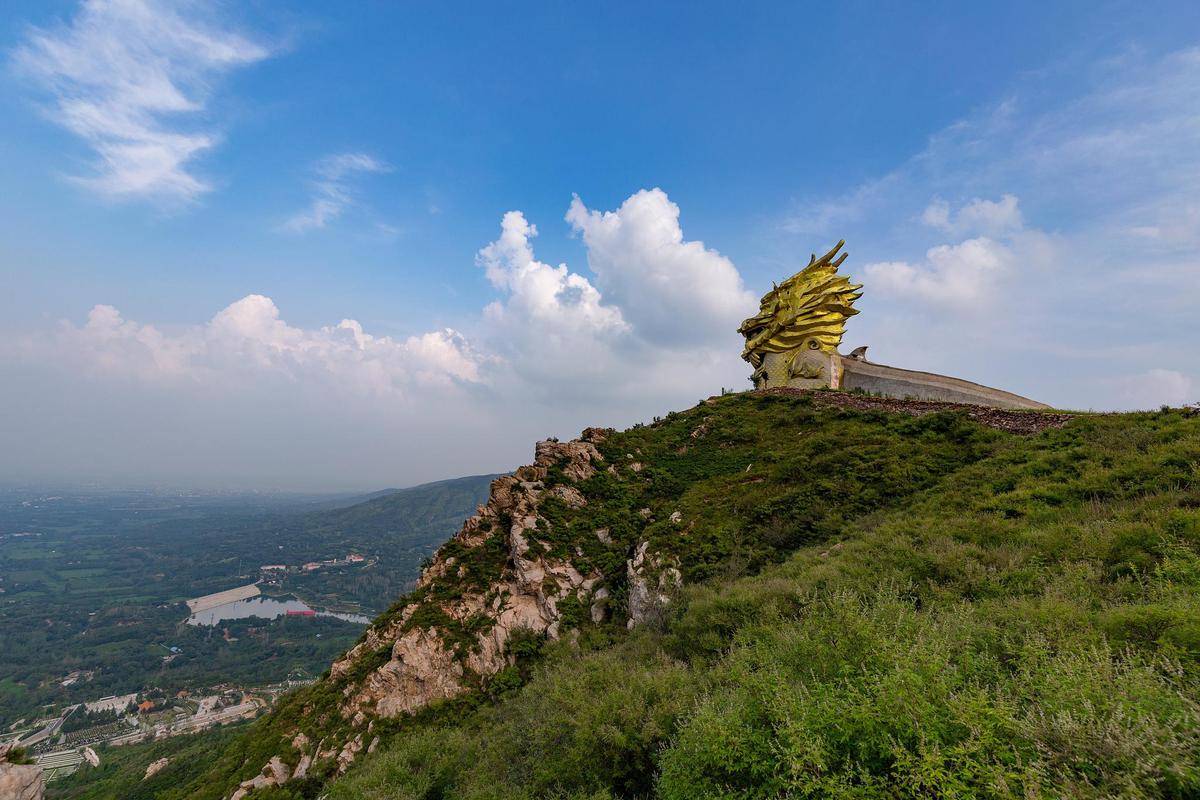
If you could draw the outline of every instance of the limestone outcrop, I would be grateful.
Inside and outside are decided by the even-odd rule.
[[[490,498],[451,540],[457,547],[443,547],[417,582],[418,595],[383,631],[372,627],[365,640],[332,665],[332,675],[344,675],[361,659],[392,642],[387,661],[369,673],[358,689],[348,696],[342,712],[347,716],[363,720],[371,713],[387,718],[414,711],[434,701],[455,697],[512,663],[505,645],[517,629],[556,638],[559,633],[558,601],[569,594],[588,598],[602,575],[582,575],[567,559],[550,557],[539,535],[549,524],[537,512],[544,497],[556,497],[569,508],[580,508],[588,502],[573,484],[591,477],[603,459],[596,446],[607,434],[606,430],[586,429],[580,439],[564,442],[549,440],[537,442],[534,462],[492,482]],[[439,602],[437,589],[447,583],[463,584],[469,568],[454,554],[486,546],[493,537],[503,537],[504,565],[491,582],[469,587],[448,602]],[[414,620],[430,617],[430,612],[476,631],[467,641],[449,642],[444,626],[414,624]],[[570,482],[545,487],[552,469]]]
[[[627,624],[630,629],[642,624],[658,624],[671,600],[671,594],[682,585],[682,576],[677,559],[665,557],[649,551],[650,542],[642,542],[635,550],[633,556],[627,563],[629,619]],[[678,511],[671,515],[671,522],[679,523]]]
[[[41,800],[44,796],[44,782],[41,768],[31,764],[14,764],[7,760],[8,746],[0,746],[0,800]]]
[[[230,800],[243,800],[252,790],[282,785],[291,778],[291,769],[277,756],[273,756],[263,768],[259,775],[242,782],[239,787],[231,796]]]
[[[580,572],[569,554],[556,553],[548,539],[552,527],[540,509],[550,497],[568,509],[584,508],[588,501],[577,485],[601,469],[605,460],[597,448],[610,431],[589,427],[577,440],[537,442],[533,463],[492,481],[489,499],[436,554],[421,575],[407,603],[374,622],[359,643],[331,665],[330,680],[344,682],[339,714],[349,725],[350,735],[313,746],[303,732],[291,736],[293,768],[275,757],[254,777],[242,782],[229,800],[240,800],[255,790],[301,778],[321,764],[341,774],[365,751],[370,752],[379,740],[370,738],[373,720],[415,712],[435,701],[451,699],[486,684],[489,678],[515,662],[507,646],[518,631],[557,639],[562,632],[562,604],[568,598],[595,622],[605,619],[610,591],[602,586],[604,575]],[[639,576],[651,569],[644,548],[640,551]],[[608,532],[596,532],[602,542]]]

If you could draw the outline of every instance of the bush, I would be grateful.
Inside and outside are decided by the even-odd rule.
[[[693,689],[687,670],[634,643],[616,651],[571,656],[556,669],[539,672],[533,683],[499,706],[484,709],[462,724],[425,730],[405,737],[365,769],[334,785],[329,799],[402,800],[439,797],[488,798],[605,797],[608,791],[619,797],[645,796],[652,788],[655,758],[691,702]]]

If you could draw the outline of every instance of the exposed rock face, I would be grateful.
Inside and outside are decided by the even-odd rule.
[[[337,758],[338,768],[339,773],[344,772],[354,761],[358,753],[362,751],[363,747],[361,733],[359,735],[347,742],[342,749]]]
[[[242,782],[239,787],[232,795],[230,800],[241,800],[249,794],[252,790],[281,785],[287,782],[291,776],[291,769],[277,756],[273,756],[263,768],[260,774],[248,780]]]
[[[573,560],[583,551],[553,548],[550,524],[541,508],[549,498],[568,509],[581,509],[589,503],[577,485],[605,467],[597,447],[610,432],[589,427],[578,440],[537,442],[534,463],[493,481],[489,499],[436,554],[419,579],[409,602],[369,628],[362,641],[331,665],[331,679],[344,681],[339,715],[350,731],[313,744],[304,733],[290,731],[292,769],[277,755],[256,776],[242,782],[229,800],[240,800],[252,791],[304,778],[316,764],[343,773],[363,754],[373,752],[380,738],[372,735],[373,719],[415,712],[435,701],[451,699],[479,687],[494,674],[514,663],[508,643],[520,630],[555,638],[563,634],[561,605],[567,598],[596,624],[609,617],[611,593],[599,572],[582,573]],[[627,559],[630,625],[653,624],[682,580],[677,561],[652,552],[645,541]],[[595,530],[596,539],[605,546],[617,545],[607,528]],[[634,461],[626,467],[635,474],[641,465]],[[653,523],[648,507],[639,516]],[[680,524],[678,512],[670,520]]]
[[[603,622],[607,615],[608,611],[608,600],[610,593],[607,588],[601,587],[591,596],[593,601],[590,610],[590,615],[593,622],[597,624]]]
[[[0,797],[4,800],[42,800],[44,796],[44,785],[41,769],[35,765],[19,765],[0,761]]]
[[[462,667],[444,647],[441,638],[433,628],[426,630],[414,629],[399,637],[393,646],[391,659],[368,676],[360,693],[351,704],[360,708],[373,703],[375,712],[383,716],[396,716],[404,712],[411,712],[436,699],[446,699],[461,693]]]
[[[388,661],[371,672],[347,700],[342,712],[348,717],[365,719],[370,712],[387,718],[419,709],[434,701],[451,698],[469,690],[469,677],[492,675],[512,662],[505,645],[516,630],[524,629],[554,638],[559,634],[558,600],[570,594],[587,598],[602,575],[583,575],[566,559],[549,557],[538,536],[547,524],[537,511],[544,498],[553,496],[570,508],[581,508],[588,502],[575,486],[561,483],[547,489],[544,481],[556,469],[572,483],[588,479],[604,459],[594,445],[608,436],[606,430],[591,428],[578,440],[563,442],[549,440],[536,443],[534,463],[493,481],[489,501],[467,520],[453,541],[468,548],[480,547],[493,537],[502,536],[508,564],[490,585],[463,593],[452,602],[439,604],[436,611],[457,622],[471,622],[478,631],[468,648],[446,641],[445,632],[435,627],[408,627],[408,622],[424,605],[420,600],[409,605],[385,631],[370,630],[365,640],[332,665],[333,676],[345,674],[362,658],[394,641]],[[466,566],[441,551],[417,582],[418,591],[463,576]]]
[[[147,766],[142,780],[146,780],[159,772],[169,763],[169,759],[165,758],[160,758]]]
[[[649,553],[649,542],[642,542],[635,550],[633,557],[627,563],[629,616],[628,627],[632,629],[638,625],[656,622],[656,618],[664,612],[671,599],[671,592],[682,585],[682,576],[676,560]],[[673,514],[672,521],[677,522]]]
[[[14,764],[8,761],[9,751],[13,748],[8,744],[0,744],[0,800],[42,800],[44,793],[44,783],[41,768],[35,765]]]
[[[344,772],[365,749],[369,753],[378,745],[378,736],[363,746],[375,717],[393,717],[416,711],[433,702],[460,696],[513,662],[507,643],[521,629],[556,639],[560,634],[560,601],[571,596],[598,621],[606,616],[609,591],[598,584],[604,579],[599,573],[582,574],[568,557],[554,556],[544,538],[550,527],[538,508],[549,497],[574,510],[587,505],[587,499],[574,484],[592,477],[605,461],[596,446],[608,436],[609,430],[589,427],[578,440],[537,442],[534,462],[492,482],[490,497],[437,554],[418,580],[411,602],[380,625],[372,625],[361,642],[332,664],[330,676],[335,680],[360,671],[365,660],[378,665],[344,687],[341,714],[355,732],[339,743],[311,745],[304,733],[295,733],[290,744],[300,755],[292,771],[277,756],[264,766],[260,774],[242,783],[229,800],[240,800],[253,790],[303,778],[314,764],[335,758],[337,772]],[[497,557],[484,580],[477,580],[468,561],[481,547]],[[607,531],[597,532],[598,539],[612,543]],[[455,590],[438,593],[445,586]]]

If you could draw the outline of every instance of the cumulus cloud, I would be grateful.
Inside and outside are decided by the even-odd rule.
[[[956,209],[942,199],[934,199],[922,212],[922,220],[929,226],[950,234],[983,234],[955,243],[942,244],[928,249],[922,262],[886,261],[868,263],[862,268],[869,287],[895,297],[951,308],[976,312],[983,307],[1001,305],[1009,299],[1000,289],[1020,275],[1031,279],[1058,256],[1053,238],[1038,230],[1025,228],[1016,195],[1006,194],[996,201],[976,198]]]
[[[740,321],[756,307],[757,298],[745,289],[741,276],[731,260],[698,241],[685,241],[679,219],[681,211],[660,188],[632,194],[615,212],[590,211],[576,195],[565,217],[586,244],[589,265],[602,289],[619,308],[639,337],[650,343],[674,346],[692,346],[730,340]]]
[[[365,153],[348,152],[329,156],[321,160],[315,168],[315,177],[312,183],[313,193],[309,207],[291,217],[284,224],[283,229],[297,233],[313,229],[322,229],[342,215],[346,209],[355,203],[354,179],[359,175],[386,172],[390,169],[388,165]],[[396,233],[395,229],[387,229],[384,233]]]
[[[990,239],[982,237],[968,240],[956,245],[941,245],[927,250],[925,263],[913,264],[902,261],[873,263],[863,266],[870,287],[898,295],[953,307],[977,305],[989,298],[990,291],[1006,272],[1013,268],[1014,259],[1010,249]]]
[[[0,381],[0,397],[28,419],[45,418],[45,408],[21,405],[30,397],[50,398],[69,409],[53,414],[56,446],[37,445],[40,460],[57,456],[81,464],[145,464],[145,440],[169,442],[156,457],[165,473],[187,462],[221,472],[234,462],[259,475],[305,476],[300,482],[327,481],[336,461],[338,473],[330,485],[401,483],[508,467],[527,459],[534,439],[575,433],[586,425],[628,425],[744,382],[748,369],[738,357],[740,339],[731,326],[757,308],[731,261],[697,242],[685,242],[678,226],[678,210],[661,191],[636,194],[616,211],[601,214],[573,202],[569,216],[582,237],[596,274],[539,261],[533,249],[538,229],[518,210],[502,215],[498,237],[477,250],[475,261],[496,297],[450,327],[401,337],[381,335],[353,319],[313,328],[295,325],[266,294],[248,294],[195,326],[163,326],[129,319],[111,305],[96,305],[82,322],[62,322],[56,329],[28,335],[16,345],[0,341],[0,369],[20,380]],[[678,316],[691,313],[680,325],[696,335],[690,341],[660,331],[659,315]],[[725,301],[712,295],[712,282],[736,294]],[[5,386],[24,386],[18,397]],[[612,290],[597,285],[603,274]]]
[[[188,202],[210,190],[210,184],[192,172],[191,161],[220,141],[218,130],[188,124],[205,118],[209,88],[216,76],[267,58],[270,50],[248,36],[212,20],[214,15],[205,4],[153,3],[142,0],[86,0],[71,22],[49,29],[33,28],[13,55],[17,68],[50,93],[52,105],[48,112],[55,121],[85,141],[98,154],[93,174],[74,179],[100,194],[119,198],[155,197]]]
[[[267,374],[293,381],[322,380],[346,389],[380,395],[402,395],[412,390],[481,382],[487,359],[475,351],[460,332],[448,328],[400,339],[368,335],[358,321],[346,319],[335,325],[306,330],[286,323],[271,298],[252,293],[221,310],[205,324],[166,334],[153,326],[125,319],[112,305],[95,305],[81,327],[65,321],[53,337],[26,339],[22,346],[27,356],[39,359],[67,359],[71,366],[102,376],[140,379],[160,384],[173,382],[183,386],[200,382],[236,384]]]
[[[537,227],[527,222],[521,211],[510,211],[503,216],[500,237],[479,251],[475,262],[483,268],[490,283],[507,295],[507,299],[489,304],[488,313],[496,319],[512,320],[516,325],[537,325],[539,332],[551,335],[605,335],[624,332],[627,328],[620,309],[602,304],[600,292],[583,276],[570,272],[565,264],[554,267],[536,260],[530,240],[537,235]]]
[[[720,364],[717,382],[745,369],[737,365],[737,322],[756,308],[732,261],[700,243],[685,241],[678,224],[679,208],[660,190],[638,192],[613,212],[589,211],[576,197],[566,218],[582,234],[595,277],[612,287],[604,293],[587,275],[538,260],[532,246],[538,230],[519,210],[503,214],[498,238],[479,249],[474,260],[498,296],[460,326],[399,339],[368,333],[356,319],[312,329],[288,323],[271,297],[253,293],[221,309],[204,324],[170,331],[125,318],[114,306],[96,305],[82,325],[64,322],[53,336],[26,338],[23,350],[39,360],[69,362],[70,367],[99,375],[119,375],[157,383],[244,383],[266,375],[297,382],[326,381],[342,389],[384,396],[498,384],[512,395],[546,396],[561,392],[612,396],[634,388],[641,393],[713,390],[713,377],[701,371],[681,379],[700,365]],[[355,153],[329,162],[322,173],[337,181],[350,170],[373,170],[379,162]]]
[[[520,380],[523,386],[506,385],[505,390],[560,402],[598,405],[605,402],[627,408],[635,396],[640,404],[658,398],[704,396],[736,382],[746,370],[737,357],[740,348],[735,326],[758,306],[755,297],[744,289],[740,275],[731,261],[698,241],[685,241],[679,223],[679,209],[660,188],[636,192],[615,211],[588,210],[577,196],[570,205],[565,219],[584,242],[590,276],[561,263],[556,267],[538,260],[532,246],[538,230],[519,210],[504,214],[499,237],[479,251],[475,261],[500,296],[485,308],[480,333],[505,363],[505,374]]]

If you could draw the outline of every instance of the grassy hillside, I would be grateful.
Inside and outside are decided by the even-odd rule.
[[[421,727],[333,786],[331,800],[355,798],[698,797],[1063,797],[1067,796],[1194,797],[1200,790],[1200,751],[1197,668],[1200,651],[1200,416],[1172,413],[1087,417],[1032,438],[994,437],[955,417],[890,418],[820,411],[824,424],[907,431],[903,458],[894,460],[858,441],[853,453],[809,453],[796,461],[760,454],[770,466],[757,498],[731,496],[719,513],[726,519],[782,518],[792,527],[816,511],[801,495],[859,469],[876,474],[870,490],[893,497],[913,482],[928,482],[927,453],[985,446],[989,455],[961,467],[891,508],[829,527],[785,561],[753,577],[716,581],[687,590],[660,630],[642,630],[607,647],[557,645],[512,696],[459,719]],[[781,439],[807,436],[804,402],[765,398],[741,401]],[[771,411],[788,405],[797,421],[781,425]]]
[[[463,518],[464,510],[468,512],[486,499],[488,486],[495,475],[477,475],[427,483],[408,488],[388,490],[371,495],[354,504],[304,514],[303,527],[312,530],[326,530],[339,529],[352,530],[369,544],[380,536],[399,531],[420,533],[434,527],[440,530],[455,529]]]
[[[306,779],[261,791],[251,797],[407,798],[826,797],[1200,797],[1200,715],[1197,664],[1200,654],[1200,415],[1187,412],[1083,416],[1030,437],[1000,432],[953,411],[917,416],[827,406],[822,398],[748,393],[714,400],[656,423],[613,435],[599,446],[609,469],[576,484],[589,503],[581,509],[544,506],[546,545],[602,571],[612,599],[609,615],[597,625],[582,608],[561,640],[522,639],[512,646],[514,664],[470,693],[412,716],[372,722],[381,745],[342,775],[316,766]],[[219,798],[257,770],[298,732],[335,741],[346,724],[336,706],[353,674],[300,691],[215,757],[207,775],[162,797]],[[627,631],[625,559],[642,541],[679,566],[685,583],[646,624]],[[488,557],[462,552],[462,591]],[[604,528],[613,545],[598,547],[597,528]]]

